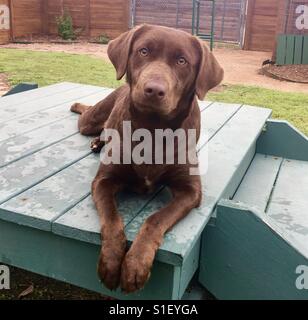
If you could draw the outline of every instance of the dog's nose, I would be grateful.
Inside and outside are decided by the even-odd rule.
[[[165,87],[163,84],[156,82],[152,81],[145,83],[144,92],[145,96],[149,98],[155,98],[161,100],[165,97],[166,91]]]

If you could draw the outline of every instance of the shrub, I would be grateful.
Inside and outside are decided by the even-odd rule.
[[[64,12],[64,14],[63,15],[56,18],[56,22],[58,27],[58,34],[62,39],[67,40],[72,40],[76,39],[76,34],[74,30],[73,25],[72,18],[68,12]]]
[[[97,42],[99,42],[101,44],[108,44],[110,40],[110,38],[104,33],[102,34],[97,38]]]

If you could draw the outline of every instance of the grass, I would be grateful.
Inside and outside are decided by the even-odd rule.
[[[11,49],[0,49],[0,72],[6,73],[10,84],[13,85],[23,82],[35,82],[40,86],[44,86],[63,81],[68,81],[80,83],[104,86],[112,87],[116,87],[120,84],[117,80],[113,66],[109,63],[101,59],[85,55],[71,54],[52,52],[38,52],[25,50]]]
[[[0,72],[6,73],[10,84],[14,85],[20,82],[34,82],[39,84],[39,86],[43,86],[62,81],[69,81],[81,83],[111,87],[117,87],[122,83],[115,80],[115,72],[113,66],[109,63],[101,59],[85,55],[50,52],[40,52],[11,49],[0,49]],[[211,93],[207,96],[207,100],[235,103],[240,103],[258,106],[263,106],[273,109],[273,118],[284,119],[289,121],[300,130],[308,136],[308,94],[283,92],[256,87],[233,85],[226,87],[224,91]]]
[[[272,118],[287,120],[305,134],[308,135],[308,94],[284,92],[249,86],[233,85],[231,86],[227,86],[224,91],[211,93],[207,97],[208,100],[232,103],[239,103],[270,108],[273,110]]]

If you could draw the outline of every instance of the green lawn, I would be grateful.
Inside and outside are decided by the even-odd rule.
[[[116,87],[122,83],[115,80],[115,72],[111,64],[100,59],[85,55],[77,55],[49,52],[39,52],[25,51],[13,49],[0,49],[0,73],[4,72],[8,75],[11,86],[20,82],[35,82],[42,86],[62,81],[68,81],[112,87]],[[225,91],[212,93],[207,96],[208,100],[264,106],[272,109],[274,118],[284,119],[289,121],[308,136],[308,94],[296,93],[289,93],[248,86],[226,86]]]

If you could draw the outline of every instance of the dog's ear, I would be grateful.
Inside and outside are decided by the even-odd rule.
[[[218,85],[223,79],[224,71],[213,54],[209,49],[206,44],[197,39],[198,42],[201,49],[201,60],[199,72],[197,76],[196,83],[196,93],[199,99],[203,100],[207,92],[211,89]]]
[[[115,39],[110,42],[108,48],[107,52],[110,59],[116,70],[117,74],[117,80],[119,80],[125,75],[127,68],[128,61],[131,45],[135,34],[137,30],[141,30],[142,26],[138,26],[122,34]]]

